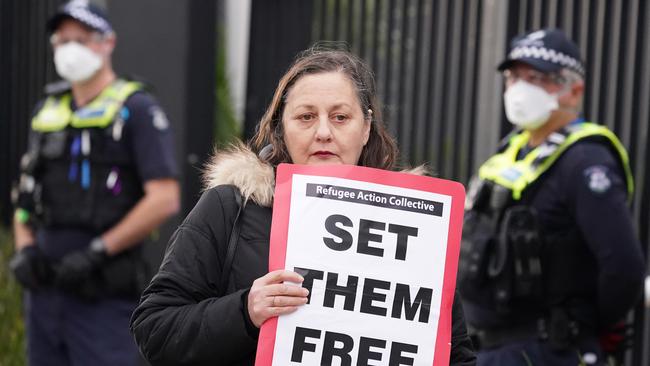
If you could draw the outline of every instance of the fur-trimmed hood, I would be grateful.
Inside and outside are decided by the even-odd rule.
[[[215,153],[208,163],[205,168],[203,180],[205,189],[209,189],[221,185],[233,185],[238,187],[245,200],[250,200],[258,205],[268,207],[272,206],[275,184],[275,176],[274,171],[271,165],[260,160],[255,153],[243,144],[237,144],[226,150]]]
[[[233,185],[238,187],[245,200],[249,200],[261,206],[268,207],[272,206],[275,186],[275,173],[271,165],[259,159],[257,155],[246,146],[240,143],[226,150],[216,153],[206,165],[203,178],[205,190],[221,185]],[[411,169],[403,170],[401,172],[418,175],[428,175],[428,170],[424,164]]]

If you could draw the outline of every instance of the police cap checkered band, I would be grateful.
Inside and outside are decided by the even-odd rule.
[[[55,32],[63,19],[73,19],[102,34],[112,33],[113,29],[104,11],[96,5],[90,4],[84,0],[73,0],[61,6],[56,14],[49,20],[47,28],[50,33]]]
[[[511,43],[511,50],[506,59],[497,67],[501,71],[507,69],[512,66],[514,62],[523,62],[543,72],[555,72],[565,68],[571,69],[583,77],[585,74],[584,66],[581,60],[579,48],[560,30],[556,29],[545,29],[525,34],[515,38]]]

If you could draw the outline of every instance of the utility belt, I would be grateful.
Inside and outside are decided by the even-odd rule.
[[[471,335],[475,345],[478,349],[485,350],[491,349],[518,342],[535,341],[539,341],[548,343],[552,349],[559,351],[567,350],[572,346],[578,343],[583,339],[594,335],[585,328],[581,327],[576,321],[572,320],[567,312],[561,308],[553,308],[548,317],[539,319],[535,322],[524,323],[501,328],[474,330]]]

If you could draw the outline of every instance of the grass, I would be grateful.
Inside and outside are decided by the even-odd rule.
[[[21,366],[26,364],[25,353],[25,333],[22,309],[22,293],[21,288],[15,280],[8,267],[8,263],[13,252],[13,239],[9,231],[6,227],[0,226],[0,341],[0,365],[5,366]]]

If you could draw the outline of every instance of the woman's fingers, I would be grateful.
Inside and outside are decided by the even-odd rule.
[[[250,290],[249,297],[253,299],[279,295],[296,296],[308,296],[308,291],[300,286],[282,283],[285,281],[296,280],[295,283],[302,283],[302,277],[290,271],[276,271],[268,274],[255,280]]]
[[[284,315],[294,312],[298,309],[298,306],[285,306],[287,307],[269,308],[269,314],[270,314],[267,319],[273,317],[277,316]]]
[[[295,285],[283,284],[272,284],[265,286],[264,291],[266,296],[290,296],[305,297],[310,293],[307,289],[300,286]]]
[[[276,270],[265,275],[257,279],[256,282],[260,281],[266,284],[275,283],[280,283],[285,281],[298,283],[302,283],[304,280],[304,278],[295,272],[287,270]]]
[[[249,292],[248,299],[248,310],[251,321],[258,327],[270,317],[277,316],[290,313],[296,310],[298,306],[305,305],[309,291],[301,286],[284,283],[285,282],[291,282],[299,284],[303,282],[304,278],[295,272],[284,270],[278,270],[269,273],[255,280]]]
[[[305,304],[307,301],[307,297],[285,296],[269,296],[270,302],[269,307],[282,307],[297,306]]]

